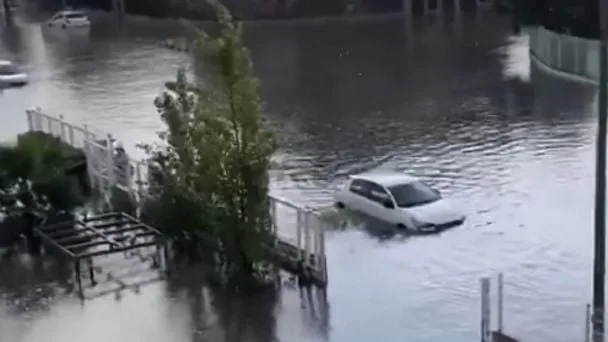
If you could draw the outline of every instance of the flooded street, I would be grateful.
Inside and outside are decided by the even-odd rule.
[[[505,272],[505,326],[508,333],[527,341],[573,342],[583,340],[585,306],[591,294],[593,174],[596,88],[559,79],[529,66],[526,38],[511,37],[510,20],[486,13],[480,16],[438,20],[419,18],[406,24],[402,18],[342,23],[248,25],[246,34],[267,103],[268,116],[279,134],[280,146],[272,175],[274,192],[293,201],[322,209],[331,204],[333,188],[349,173],[378,169],[410,171],[462,203],[469,215],[464,226],[434,236],[384,239],[374,234],[373,227],[332,232],[328,235],[327,250],[329,267],[328,312],[290,288],[278,298],[255,298],[235,303],[202,289],[197,276],[187,273],[169,281],[141,287],[139,295],[127,290],[118,298],[111,295],[81,304],[74,296],[66,296],[53,266],[25,260],[23,265],[0,264],[0,342],[106,342],[165,342],[240,341],[339,342],[370,341],[401,342],[474,341],[479,339],[480,277]],[[172,79],[178,66],[188,62],[187,56],[167,50],[159,43],[181,31],[174,22],[137,19],[125,33],[95,25],[90,37],[47,37],[36,22],[22,21],[17,28],[1,32],[0,59],[20,60],[32,80],[25,88],[5,90],[0,96],[0,138],[8,140],[26,129],[25,109],[33,106],[100,130],[112,132],[128,146],[151,141],[162,126],[152,102],[163,87],[163,82]]]

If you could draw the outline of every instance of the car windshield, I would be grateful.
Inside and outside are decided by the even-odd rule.
[[[393,196],[398,207],[406,208],[435,202],[441,198],[439,192],[433,189],[424,183],[419,181],[415,182],[392,186],[388,188]]]
[[[19,72],[15,66],[11,64],[0,64],[0,75],[6,76],[7,75],[13,75],[19,73]]]

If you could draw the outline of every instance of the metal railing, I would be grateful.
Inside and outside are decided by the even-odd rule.
[[[79,127],[65,121],[62,116],[58,118],[45,114],[39,108],[26,111],[29,130],[47,133],[59,138],[66,143],[72,146],[83,150],[87,161],[87,169],[92,188],[97,190],[108,200],[114,187],[126,192],[140,206],[147,195],[148,177],[148,163],[144,160],[134,160],[130,158],[117,158],[115,141],[111,134],[96,134],[86,127]],[[276,248],[280,243],[292,245],[297,249],[297,257],[302,260],[303,265],[317,270],[327,282],[327,263],[325,249],[325,231],[328,223],[323,220],[318,212],[306,206],[300,206],[279,196],[269,195],[270,203],[271,228],[273,233]]]
[[[499,273],[496,278],[496,288],[497,292],[496,303],[496,322],[497,326],[495,330],[492,329],[492,313],[491,278],[487,277],[481,278],[481,342],[491,342],[516,341],[518,340],[504,333],[503,313],[504,311],[504,277],[502,273]],[[592,312],[590,304],[586,304],[585,309],[584,332],[584,342],[591,342],[592,333]]]
[[[115,139],[108,133],[103,138],[96,134],[86,127],[79,127],[65,121],[62,116],[58,118],[44,114],[38,109],[31,109],[26,111],[29,131],[41,131],[52,135],[72,146],[83,150],[87,161],[87,167],[91,186],[103,194],[109,193],[114,185],[127,193],[138,201],[145,197],[145,184],[147,184],[147,163],[142,160],[138,161],[130,158],[125,159],[128,165],[121,165],[116,163]]]

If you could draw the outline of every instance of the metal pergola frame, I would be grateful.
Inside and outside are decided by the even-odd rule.
[[[160,258],[160,251],[162,247],[165,263],[167,259],[167,240],[161,232],[126,213],[120,212],[112,212],[90,217],[47,225],[42,225],[34,229],[34,233],[39,236],[43,244],[56,250],[62,255],[69,258],[74,264],[74,269],[80,296],[83,298],[81,275],[81,261],[87,261],[89,265],[89,275],[92,285],[96,285],[92,263],[93,258],[113,254],[120,253],[147,247],[157,247],[157,257]],[[144,237],[152,237],[152,241],[138,242]],[[97,249],[92,251],[93,246]]]

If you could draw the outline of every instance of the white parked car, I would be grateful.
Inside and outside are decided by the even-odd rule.
[[[85,12],[82,11],[67,10],[58,12],[45,23],[48,28],[69,29],[89,29],[91,24],[89,19]]]
[[[335,194],[336,205],[340,208],[347,208],[393,224],[398,228],[421,232],[434,232],[460,225],[465,221],[465,215],[454,207],[450,200],[443,198],[439,192],[418,179],[404,174],[396,173],[361,174],[351,176],[344,186]]]
[[[17,68],[12,62],[4,60],[0,60],[0,87],[7,87],[22,86],[28,83],[29,80],[27,74]]]

